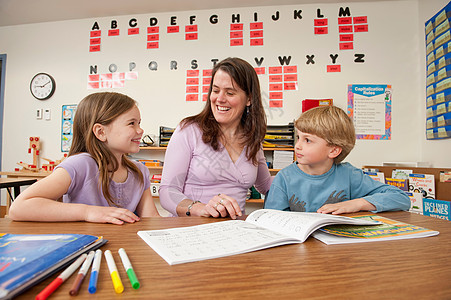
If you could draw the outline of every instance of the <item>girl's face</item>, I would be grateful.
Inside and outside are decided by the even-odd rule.
[[[106,139],[105,142],[113,153],[117,156],[129,153],[137,153],[139,150],[139,146],[143,133],[143,131],[140,126],[141,119],[140,116],[140,112],[136,105],[134,107],[119,116],[112,122],[104,127]]]
[[[223,127],[238,127],[245,107],[250,105],[249,97],[246,94],[233,80],[230,75],[222,70],[218,70],[214,75],[212,89],[210,97],[212,111],[217,122]]]
[[[302,131],[297,130],[298,140],[295,145],[295,153],[299,168],[305,172],[307,170],[321,170],[325,168],[327,169],[331,167],[333,163],[333,159],[339,154],[336,153],[337,147],[328,145],[327,141],[315,135],[301,132]],[[316,173],[311,175],[317,175]],[[311,173],[307,171],[309,174]]]

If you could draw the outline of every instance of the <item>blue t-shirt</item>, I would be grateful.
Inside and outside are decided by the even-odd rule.
[[[69,174],[71,178],[71,183],[66,194],[63,195],[63,202],[68,203],[79,203],[100,206],[110,206],[108,202],[103,195],[99,182],[99,169],[94,159],[87,153],[82,153],[70,156],[60,163],[57,167],[65,169]],[[141,163],[133,161],[138,167],[143,174],[144,184],[141,184],[137,176],[129,170],[126,182],[118,183],[110,179],[110,193],[118,206],[129,210],[135,212],[144,191],[150,187],[149,171],[145,165]]]
[[[363,198],[375,206],[377,212],[399,210],[408,210],[410,207],[410,200],[406,193],[396,187],[379,182],[364,174],[363,171],[355,167],[348,163],[334,164],[329,171],[321,175],[310,175],[300,170],[296,162],[281,170],[275,177],[269,192],[265,200],[264,208],[292,211],[315,212],[321,207],[326,204],[336,203],[359,198]]]

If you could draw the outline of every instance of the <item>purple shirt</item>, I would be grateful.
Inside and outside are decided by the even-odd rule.
[[[161,205],[175,216],[177,216],[176,207],[184,199],[198,200],[205,204],[217,194],[223,193],[236,199],[243,213],[246,199],[249,188],[254,185],[261,193],[266,193],[271,186],[272,178],[267,167],[263,149],[257,153],[258,167],[246,158],[246,147],[234,164],[226,149],[222,145],[218,151],[214,151],[211,146],[202,142],[202,132],[196,124],[190,124],[181,129],[179,125],[171,137],[166,151],[161,183],[159,193]]]
[[[71,178],[71,183],[66,194],[63,195],[63,202],[68,203],[79,203],[100,206],[110,206],[108,202],[105,198],[99,186],[99,169],[94,159],[87,153],[82,153],[70,156],[58,165],[57,168],[61,167],[67,171]],[[149,170],[141,163],[133,161],[138,167],[142,173],[144,178],[144,186],[139,182],[139,178],[129,170],[126,181],[122,183],[117,183],[110,179],[110,190],[111,196],[115,199],[115,203],[120,207],[125,208],[133,212],[135,211],[141,199],[143,192],[150,187]]]

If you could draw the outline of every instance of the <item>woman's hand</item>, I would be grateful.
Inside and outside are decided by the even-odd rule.
[[[242,216],[241,210],[236,200],[235,199],[224,194],[218,194],[211,199],[205,207],[205,209],[211,217],[224,217],[229,216],[233,219],[236,219],[237,216]]]
[[[140,220],[139,217],[130,211],[124,208],[110,207],[94,206],[90,205],[86,205],[85,221],[89,222],[100,223],[109,223],[118,225],[122,225],[125,222],[129,223],[133,223]]]

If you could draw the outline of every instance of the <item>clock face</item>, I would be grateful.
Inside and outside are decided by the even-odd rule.
[[[53,78],[53,77],[48,74],[44,73],[40,73],[35,75],[31,81],[30,86],[30,90],[32,94],[36,99],[41,100],[45,100],[50,98],[53,94],[56,88],[56,84],[54,79]]]

